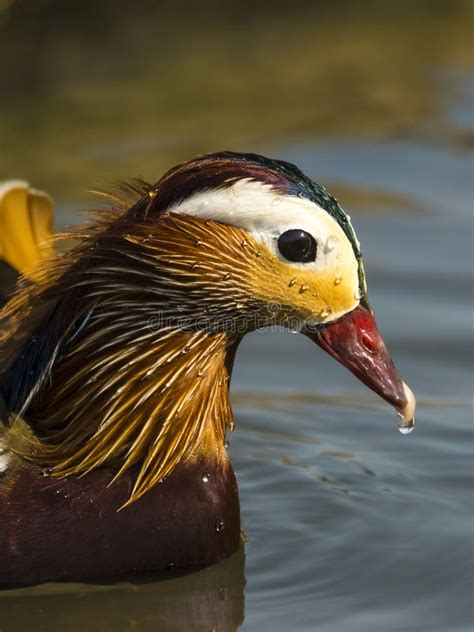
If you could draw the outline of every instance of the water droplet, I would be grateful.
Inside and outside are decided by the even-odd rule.
[[[245,304],[241,302],[237,302],[239,303],[236,303],[236,309],[238,309],[239,310],[244,308],[245,306]]]
[[[222,519],[217,519],[215,523],[215,529],[218,534],[224,530],[224,523]]]
[[[224,281],[229,280],[231,277],[231,273],[229,272],[230,273],[226,273],[223,278]]]
[[[197,373],[197,376],[200,378],[204,376],[205,375],[205,371],[201,369],[199,369]]]
[[[328,253],[334,250],[337,246],[339,242],[339,238],[335,235],[330,235],[327,239],[324,249],[324,253]]]
[[[295,277],[291,279],[288,284],[289,287],[293,287],[297,282],[299,280]]]
[[[319,315],[320,315],[321,319],[326,319],[332,312],[332,308],[328,306],[324,308],[321,311]]]
[[[341,284],[343,280],[343,279],[342,275],[337,275],[334,280],[334,285],[337,286]]]
[[[210,479],[210,475],[208,473],[204,473],[202,476],[202,482],[206,484],[208,483]]]
[[[351,216],[348,214],[346,214],[347,220],[349,223],[351,220]]]
[[[202,246],[204,242],[202,240],[198,240],[195,242],[195,246],[198,247]]]
[[[246,247],[247,247],[249,242],[247,241],[249,240],[243,239],[241,242],[241,246],[245,248]]]
[[[398,419],[399,417],[398,426],[399,430],[401,434],[406,435],[410,434],[414,429],[415,427],[415,418],[408,420],[407,420],[402,417],[404,416],[399,413],[397,413]]]
[[[262,255],[261,251],[256,251],[255,254],[256,257],[259,258],[262,256]]]
[[[181,352],[182,354],[186,354],[190,352],[191,351],[191,347],[188,345],[184,346]]]
[[[300,295],[301,294],[305,292],[309,289],[310,285],[307,283],[303,283],[305,284],[302,284],[299,290]]]
[[[148,192],[148,196],[152,199],[156,197],[157,193],[157,191],[155,190],[151,190]]]

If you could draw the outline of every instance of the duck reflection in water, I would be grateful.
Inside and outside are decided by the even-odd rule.
[[[214,630],[218,632],[234,632],[244,621],[245,558],[243,543],[236,553],[219,563],[195,573],[180,575],[178,571],[167,573],[164,581],[157,581],[156,575],[143,576],[130,583],[92,585],[82,584],[45,584],[34,587],[0,591],[0,607],[2,623],[6,630],[15,629],[18,621],[22,620],[22,629],[43,632],[68,629],[74,612],[74,629],[91,629],[109,632],[133,629],[137,622],[151,630],[172,630],[176,632],[200,632],[204,630]]]

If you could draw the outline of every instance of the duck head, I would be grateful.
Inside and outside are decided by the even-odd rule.
[[[8,404],[13,414],[24,416],[34,431],[33,449],[25,457],[49,467],[52,474],[65,475],[89,471],[111,461],[120,463],[117,475],[133,465],[140,466],[131,501],[168,475],[178,463],[210,451],[222,456],[225,428],[234,426],[227,391],[235,351],[243,335],[260,327],[280,325],[302,333],[324,349],[397,410],[402,430],[414,426],[415,398],[399,376],[379,332],[368,300],[361,251],[349,218],[331,195],[291,164],[254,155],[226,152],[202,156],[171,169],[156,185],[133,185],[139,201],[94,225],[67,258],[60,258],[46,267],[38,287],[15,297],[5,313],[14,323],[28,311],[16,350],[8,364]],[[32,299],[38,308],[31,312]]]
[[[226,296],[217,297],[212,308],[218,313],[217,322],[232,329],[239,325],[245,331],[272,324],[282,325],[306,335],[351,371],[370,388],[396,408],[402,428],[412,428],[414,423],[415,399],[409,387],[401,380],[378,329],[368,298],[361,250],[349,217],[335,199],[291,164],[251,154],[236,154],[228,152],[203,157],[170,171],[150,194],[161,194],[170,215],[198,218],[207,226],[206,235],[194,242],[198,249],[196,268],[221,275],[214,290]]]

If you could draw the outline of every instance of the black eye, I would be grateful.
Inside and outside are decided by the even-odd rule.
[[[317,247],[315,239],[308,233],[300,229],[294,229],[284,232],[278,239],[278,247],[281,254],[289,261],[305,263],[314,261],[316,257]]]

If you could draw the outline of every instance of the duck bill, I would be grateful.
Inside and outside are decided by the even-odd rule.
[[[379,331],[372,312],[366,307],[360,305],[356,309],[333,322],[320,326],[315,330],[305,332],[312,340],[354,374],[367,386],[395,408],[400,418],[399,427],[402,432],[407,432],[414,427],[416,400],[410,388],[402,380],[392,360]]]

